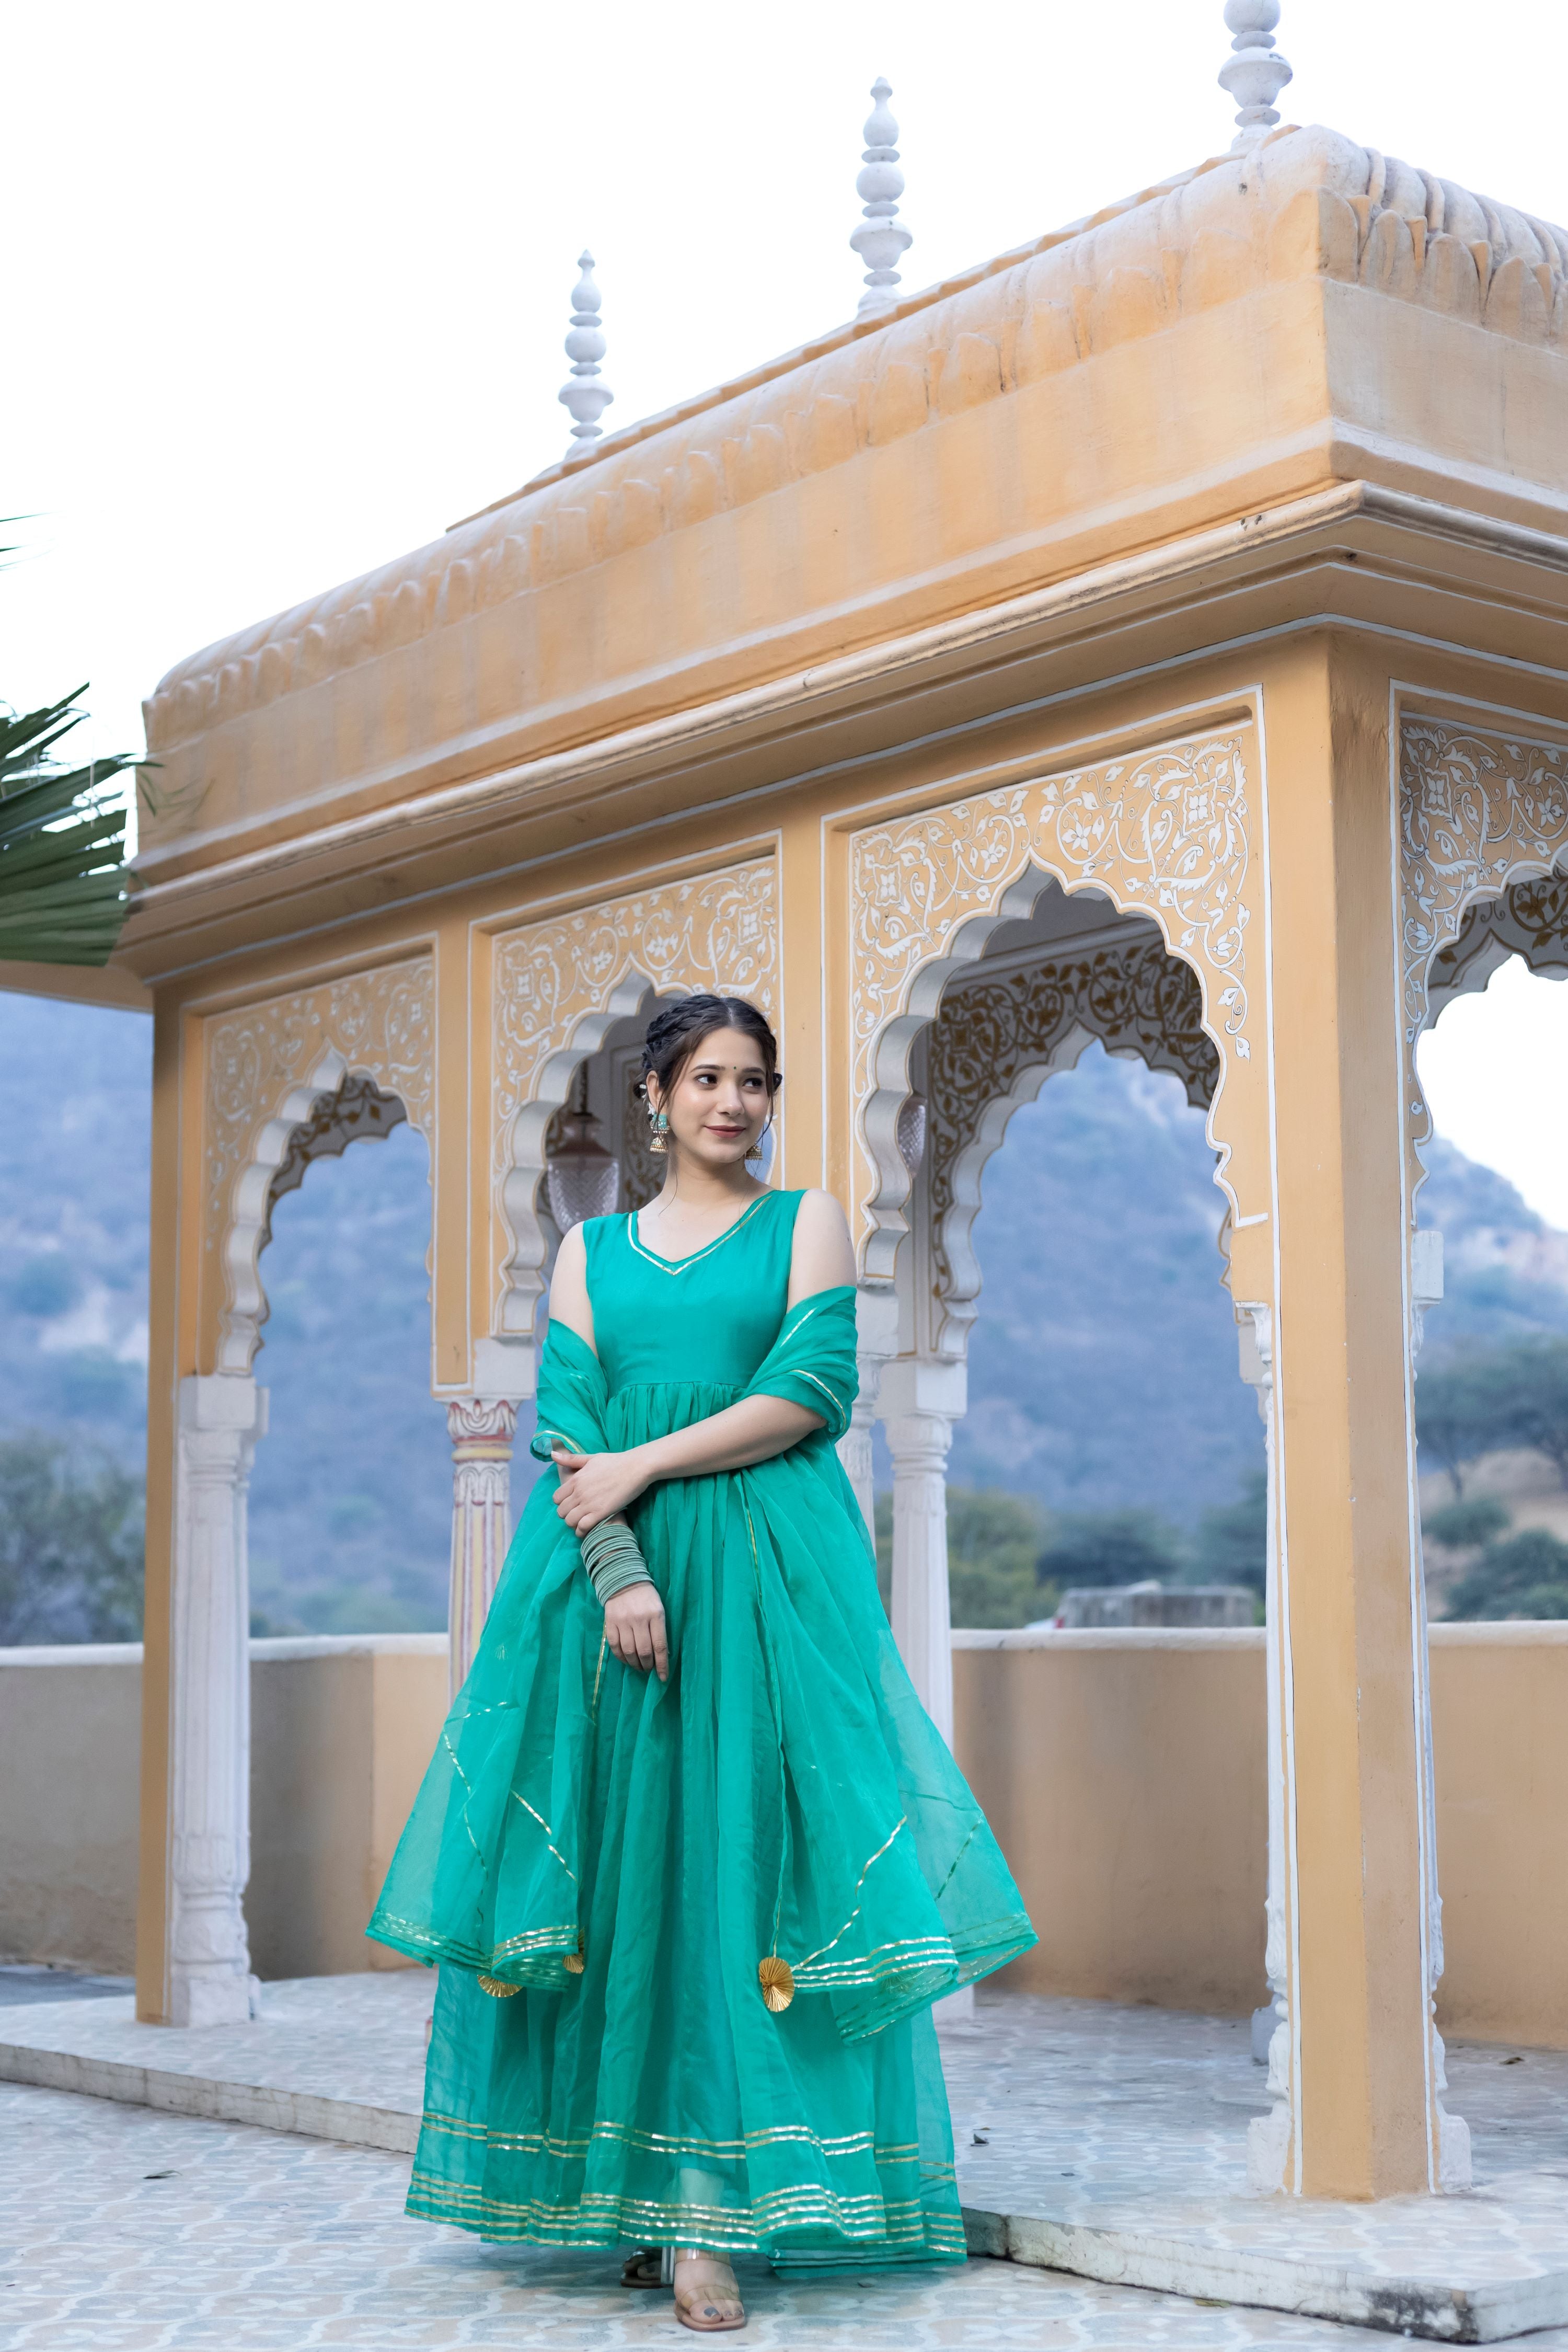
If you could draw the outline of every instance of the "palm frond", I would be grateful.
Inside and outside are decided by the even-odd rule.
[[[127,877],[123,859],[127,814],[120,801],[105,802],[103,789],[134,761],[121,754],[69,771],[57,765],[54,747],[87,715],[78,707],[83,688],[53,705],[26,713],[0,714],[0,959],[97,966],[106,963],[123,928]]]

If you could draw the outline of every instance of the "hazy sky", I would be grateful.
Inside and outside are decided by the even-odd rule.
[[[635,420],[851,316],[860,291],[854,182],[871,80],[891,79],[907,179],[905,286],[916,289],[1227,147],[1232,108],[1213,79],[1228,49],[1219,0],[991,1],[982,11],[923,1],[795,0],[788,9],[681,0],[674,6],[402,5],[402,0],[140,1],[12,10],[7,19],[6,267],[11,321],[1,512],[18,514],[26,558],[0,578],[0,696],[26,706],[91,680],[90,751],[141,748],[139,702],[172,664],[208,642],[420,544],[560,455],[570,423],[556,401],[576,254],[590,243],[604,298],[612,425]],[[1568,219],[1568,164],[1560,127],[1568,46],[1564,0],[1516,0],[1487,27],[1458,0],[1287,0],[1278,38],[1296,74],[1281,107],[1552,219]]]

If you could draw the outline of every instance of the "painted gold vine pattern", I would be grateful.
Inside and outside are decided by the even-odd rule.
[[[536,1093],[540,1074],[550,1055],[569,1044],[584,1016],[607,1011],[616,989],[634,972],[661,992],[719,988],[746,994],[770,1014],[774,1009],[778,965],[778,910],[774,860],[764,858],[664,886],[509,931],[497,938],[495,958],[495,1106],[497,1149],[504,1158],[511,1118]]]
[[[1207,1109],[1219,1077],[1219,1054],[1203,1028],[1202,990],[1192,966],[1166,953],[1161,941],[1149,940],[1121,950],[1106,949],[1076,957],[1058,959],[949,991],[927,1035],[927,1105],[933,1271],[936,1292],[945,1299],[956,1295],[946,1223],[955,1206],[958,1161],[975,1139],[988,1106],[1008,1096],[1023,1071],[1048,1062],[1075,1028],[1089,1031],[1112,1052],[1136,1052],[1153,1068],[1171,1071],[1182,1081],[1191,1104]]]
[[[994,913],[1006,889],[1032,863],[1071,888],[1098,885],[1124,909],[1155,916],[1173,950],[1191,961],[1207,981],[1212,1014],[1240,1059],[1249,1056],[1247,953],[1248,784],[1239,732],[1196,739],[988,794],[855,836],[852,871],[853,1082],[857,1114],[870,1095],[874,1043],[891,1015],[902,1008],[916,971],[940,954],[966,919]]]
[[[205,1246],[213,1249],[223,1231],[235,1173],[254,1157],[257,1137],[292,1089],[306,1082],[329,1051],[340,1055],[350,1071],[364,1074],[402,1102],[410,1122],[430,1141],[434,1109],[434,976],[431,958],[421,956],[214,1016],[206,1024]]]

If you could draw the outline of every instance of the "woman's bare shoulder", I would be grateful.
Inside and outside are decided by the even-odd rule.
[[[797,1212],[792,1251],[790,1288],[793,1298],[810,1296],[815,1291],[855,1283],[855,1265],[847,1220],[838,1199],[828,1191],[813,1188],[803,1191]]]
[[[588,1287],[585,1236],[581,1223],[569,1229],[560,1240],[550,1283],[549,1315],[574,1331],[591,1349],[595,1345],[592,1313]]]

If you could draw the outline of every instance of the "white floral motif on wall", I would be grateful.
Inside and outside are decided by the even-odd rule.
[[[1528,872],[1549,872],[1568,845],[1568,747],[1457,726],[1430,718],[1406,715],[1400,728],[1400,817],[1402,835],[1402,918],[1406,1034],[1411,1047],[1427,1022],[1428,976],[1435,956],[1457,940],[1468,907],[1478,898],[1500,893],[1511,877]]]
[[[214,1016],[206,1024],[205,1244],[214,1249],[228,1219],[233,1178],[253,1158],[256,1139],[291,1090],[306,1081],[329,1052],[339,1054],[350,1071],[363,1072],[402,1101],[409,1120],[430,1142],[433,1118],[434,980],[431,958],[420,956]]]
[[[778,983],[778,911],[774,860],[765,857],[625,897],[498,935],[495,950],[495,1104],[497,1147],[504,1150],[508,1121],[533,1096],[549,1056],[569,1045],[583,1017],[608,1010],[613,992],[633,971],[661,992],[710,989],[745,994],[772,1017]]]
[[[1104,890],[1123,910],[1146,912],[1156,919],[1172,950],[1198,968],[1212,1018],[1243,1060],[1249,1055],[1246,955],[1247,782],[1240,733],[1199,738],[976,798],[855,836],[852,864],[853,1082],[857,1116],[873,1087],[872,1053],[886,1021],[904,1005],[915,973],[944,953],[955,931],[968,918],[994,913],[1007,887],[1031,865],[1056,877],[1070,889],[1091,884]]]
[[[1415,1046],[1428,1019],[1430,990],[1451,975],[1444,970],[1473,909],[1483,900],[1499,900],[1500,928],[1507,932],[1524,877],[1548,876],[1568,850],[1568,746],[1406,713],[1399,729],[1399,815],[1401,834],[1401,935],[1409,1194],[1412,1202],[1425,1174],[1418,1150],[1430,1135],[1430,1118],[1416,1076]],[[1540,969],[1561,969],[1560,961],[1537,940],[1533,952],[1528,927],[1505,943]]]

